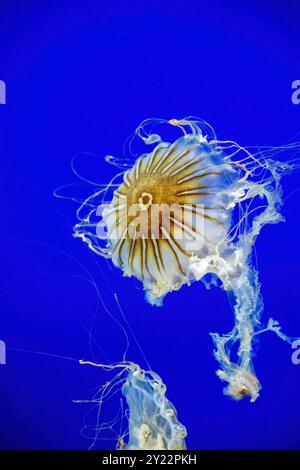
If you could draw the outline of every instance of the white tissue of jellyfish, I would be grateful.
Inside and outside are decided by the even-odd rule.
[[[122,393],[126,400],[129,412],[129,427],[125,434],[129,436],[127,443],[122,435],[118,439],[118,449],[123,450],[186,450],[185,438],[187,434],[186,429],[178,420],[176,410],[172,403],[166,398],[166,387],[159,376],[152,371],[144,371],[138,365],[131,362],[124,362],[113,365],[104,365],[82,360],[80,363],[90,365],[110,371],[117,372],[112,379],[106,383],[92,400],[95,403],[101,408],[103,402],[121,386]],[[101,428],[96,431],[96,438]]]

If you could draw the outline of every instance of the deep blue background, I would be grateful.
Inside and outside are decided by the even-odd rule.
[[[104,362],[120,360],[126,344],[122,331],[97,302],[96,292],[88,277],[93,278],[106,306],[117,320],[121,318],[114,300],[115,291],[126,316],[154,371],[161,375],[168,387],[168,395],[178,410],[180,420],[188,427],[188,447],[192,449],[273,448],[300,448],[300,368],[291,363],[291,348],[270,334],[262,336],[255,365],[264,389],[256,403],[232,401],[223,396],[221,383],[214,373],[216,368],[209,331],[228,331],[232,325],[232,316],[225,293],[218,289],[207,291],[200,282],[167,296],[163,309],[156,309],[145,303],[139,284],[123,277],[100,259],[96,259],[80,241],[72,238],[76,205],[70,201],[54,199],[53,192],[60,185],[78,182],[70,169],[71,157],[80,152],[121,155],[123,142],[141,120],[150,117],[170,118],[196,115],[212,124],[221,139],[233,139],[244,145],[268,144],[281,145],[300,131],[300,107],[291,103],[291,82],[300,78],[300,9],[297,1],[194,1],[184,0],[136,2],[66,1],[34,1],[22,2],[1,0],[0,13],[1,34],[0,77],[7,84],[7,104],[0,106],[1,138],[1,231],[0,336],[7,344],[7,366],[0,366],[0,448],[86,448],[91,444],[80,435],[84,415],[91,405],[74,404],[71,400],[92,397],[92,389],[109,379],[107,374],[52,355],[91,359]],[[278,319],[288,334],[300,335],[299,279],[300,267],[299,234],[299,210],[300,194],[296,192],[285,203],[287,223],[265,228],[256,245],[265,305],[265,319],[270,315]],[[96,172],[86,163],[83,170],[100,182],[106,182],[114,171],[100,159]],[[292,175],[284,181],[285,194],[289,195],[298,188],[299,175]],[[131,347],[128,357],[146,366],[129,331]],[[116,403],[113,399],[105,405],[107,416],[114,416]],[[98,441],[97,449],[116,445],[112,435],[109,441]],[[40,351],[51,355],[32,353],[28,351]]]

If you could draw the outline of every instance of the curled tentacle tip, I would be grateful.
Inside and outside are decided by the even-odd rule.
[[[258,397],[261,386],[257,378],[253,373],[238,367],[233,373],[229,374],[224,373],[224,371],[217,371],[217,375],[223,380],[228,381],[228,386],[224,390],[224,394],[237,401],[239,401],[245,397],[249,397],[251,402],[255,402]]]
[[[180,123],[180,121],[179,120],[174,118],[174,119],[169,120],[168,123],[174,126],[178,126]]]

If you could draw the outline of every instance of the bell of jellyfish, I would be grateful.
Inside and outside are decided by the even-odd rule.
[[[145,292],[146,300],[154,305],[161,305],[165,295],[195,281],[202,280],[208,287],[219,282],[232,300],[235,324],[231,332],[223,335],[211,333],[215,348],[214,354],[220,366],[217,375],[227,383],[224,393],[237,400],[247,396],[255,402],[261,388],[252,364],[253,344],[255,339],[261,332],[272,331],[286,341],[292,341],[281,330],[277,322],[271,318],[264,327],[260,321],[263,306],[257,272],[252,262],[252,253],[255,242],[263,226],[284,220],[279,211],[282,204],[281,176],[295,169],[297,163],[277,161],[271,158],[281,151],[294,151],[300,148],[298,144],[287,145],[281,148],[263,147],[252,152],[231,141],[219,141],[207,123],[191,118],[180,120],[146,120],[136,129],[136,136],[153,147],[130,164],[109,157],[109,161],[115,164],[123,170],[106,186],[90,196],[82,205],[78,213],[79,221],[74,230],[76,237],[80,237],[95,253],[110,259],[114,265],[123,271],[124,276],[133,276],[142,282]],[[163,124],[177,128],[182,134],[172,142],[166,142],[158,134],[153,132],[154,126]]]
[[[174,406],[166,397],[166,386],[162,381],[160,377],[152,371],[145,371],[137,364],[130,362],[126,362],[109,366],[86,361],[79,361],[83,364],[87,364],[109,370],[121,369],[103,388],[99,398],[97,399],[99,407],[111,392],[115,393],[117,385],[121,384],[122,393],[126,400],[128,407],[128,422],[127,443],[123,437],[119,440],[118,449],[129,450],[186,450],[185,439],[187,434],[186,429],[178,420],[176,410]]]

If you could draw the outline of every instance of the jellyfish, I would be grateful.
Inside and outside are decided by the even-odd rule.
[[[133,276],[141,282],[145,291],[145,298],[151,305],[162,306],[165,295],[201,279],[207,287],[219,284],[227,292],[233,306],[234,328],[226,334],[211,333],[214,345],[214,355],[220,365],[216,375],[227,384],[223,392],[236,400],[248,396],[252,402],[258,398],[261,386],[254,370],[252,358],[257,336],[265,331],[272,331],[285,341],[292,342],[291,338],[283,333],[277,321],[271,318],[263,326],[261,320],[263,304],[257,270],[253,262],[253,250],[257,237],[265,225],[278,223],[284,219],[280,211],[282,204],[281,176],[290,173],[299,165],[296,159],[284,162],[275,160],[274,156],[282,151],[289,152],[299,150],[299,144],[288,144],[283,147],[244,148],[231,140],[219,141],[212,128],[206,123],[194,118],[164,120],[146,120],[136,129],[135,136],[153,149],[130,161],[108,157],[108,161],[122,170],[112,181],[94,193],[84,201],[78,212],[78,221],[74,229],[74,236],[80,238],[96,253],[108,259],[127,276]],[[167,125],[181,133],[171,142],[165,141],[156,131],[157,127]]]
[[[166,397],[166,386],[158,375],[152,371],[145,371],[137,364],[128,361],[112,365],[105,365],[81,360],[80,364],[87,364],[107,370],[120,370],[115,376],[102,387],[99,396],[94,398],[100,408],[103,401],[108,396],[121,384],[122,393],[126,400],[128,407],[128,430],[125,434],[118,438],[118,449],[127,450],[186,450],[185,440],[187,433],[186,428],[178,421],[177,414],[175,407]],[[126,435],[128,438],[126,443],[125,441]]]

